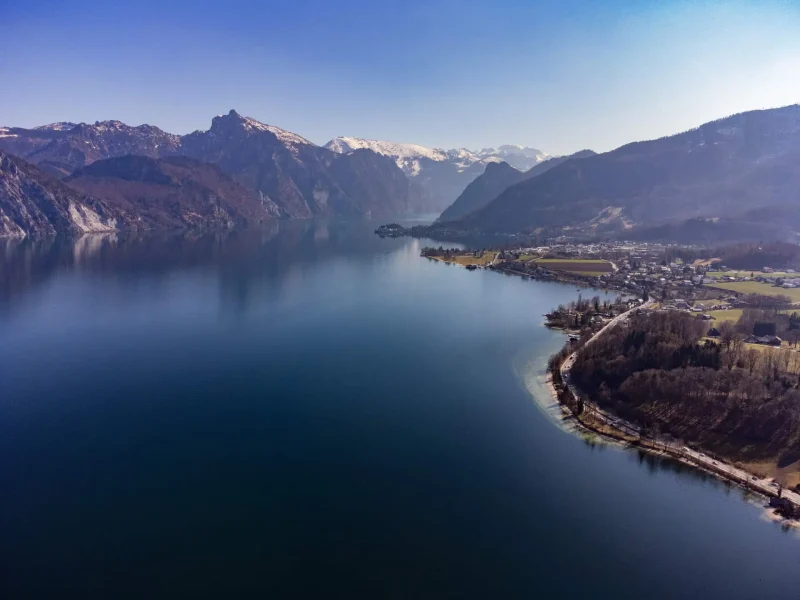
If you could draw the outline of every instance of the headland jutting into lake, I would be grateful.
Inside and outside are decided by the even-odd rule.
[[[800,421],[795,415],[800,355],[775,335],[776,327],[785,332],[800,329],[800,320],[782,287],[770,295],[750,294],[733,295],[717,287],[719,275],[728,271],[721,261],[669,259],[680,251],[679,247],[569,244],[558,247],[469,250],[425,247],[420,254],[426,258],[456,264],[471,270],[489,269],[526,278],[639,294],[626,300],[581,299],[555,308],[546,315],[546,325],[563,329],[571,335],[563,350],[551,357],[548,366],[550,389],[572,419],[582,428],[631,447],[670,457],[704,470],[767,498],[775,514],[796,524],[800,513]],[[745,336],[755,323],[768,334]],[[789,431],[777,431],[787,423]],[[675,299],[678,293],[690,300]]]

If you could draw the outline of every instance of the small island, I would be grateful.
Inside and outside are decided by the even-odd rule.
[[[391,223],[379,226],[374,233],[381,237],[402,237],[406,235],[406,230],[400,225],[396,223]]]

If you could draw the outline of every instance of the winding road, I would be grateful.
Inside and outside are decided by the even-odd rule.
[[[744,470],[678,443],[653,439],[643,440],[641,445],[669,455],[683,462],[694,465],[769,497],[778,497],[778,495],[791,501],[796,507],[800,507],[800,493],[785,489],[780,490],[779,485],[770,479],[760,478]],[[583,398],[584,407],[600,420],[613,428],[626,434],[639,437],[641,433],[640,428],[603,410],[581,393],[572,381],[570,372],[580,348],[566,358],[560,368],[560,374],[563,381],[575,398]],[[637,310],[649,307],[653,301],[649,300],[643,304],[620,314],[595,333],[582,347],[586,347],[612,328],[627,321]]]

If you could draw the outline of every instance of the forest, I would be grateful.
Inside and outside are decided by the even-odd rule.
[[[697,260],[720,259],[720,264],[732,269],[760,271],[763,267],[768,266],[779,270],[792,267],[800,267],[800,245],[783,242],[776,242],[762,243],[741,243],[713,248],[704,248],[675,246],[666,248],[664,254],[665,260],[670,261],[680,259],[687,263]]]
[[[653,312],[633,316],[625,326],[613,328],[579,352],[571,373],[576,384],[601,406],[660,435],[694,444],[730,459],[750,461],[769,460],[785,467],[800,458],[800,354],[787,349],[753,348],[744,343],[740,324],[724,328],[724,333],[717,342],[703,338],[708,325],[688,314],[676,312]],[[759,315],[747,315],[747,320],[758,319]]]

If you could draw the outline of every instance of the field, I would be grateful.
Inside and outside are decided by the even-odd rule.
[[[790,273],[783,271],[776,271],[773,273],[764,273],[760,271],[731,270],[727,271],[710,271],[706,273],[707,277],[718,279],[722,277],[750,277],[752,274],[755,278],[759,276],[770,277],[793,278],[800,277],[800,273]]]
[[[609,273],[613,271],[613,265],[609,261],[596,259],[538,259],[534,261],[536,265],[552,270],[566,272],[586,276],[598,276],[604,273]]]
[[[709,311],[705,313],[715,318],[714,323],[719,324],[723,322],[728,321],[733,323],[737,322],[743,313],[743,309],[732,309],[726,310]]]
[[[776,296],[780,295],[787,296],[794,302],[800,302],[800,288],[786,289],[773,286],[769,284],[752,281],[747,282],[723,282],[705,285],[707,287],[745,294],[758,294],[764,296]]]
[[[434,256],[430,257],[445,262],[452,262],[464,266],[471,265],[482,266],[491,262],[496,257],[496,252],[493,252],[485,252],[482,257],[478,258],[471,255],[473,254],[452,256],[448,260],[440,256]]]

